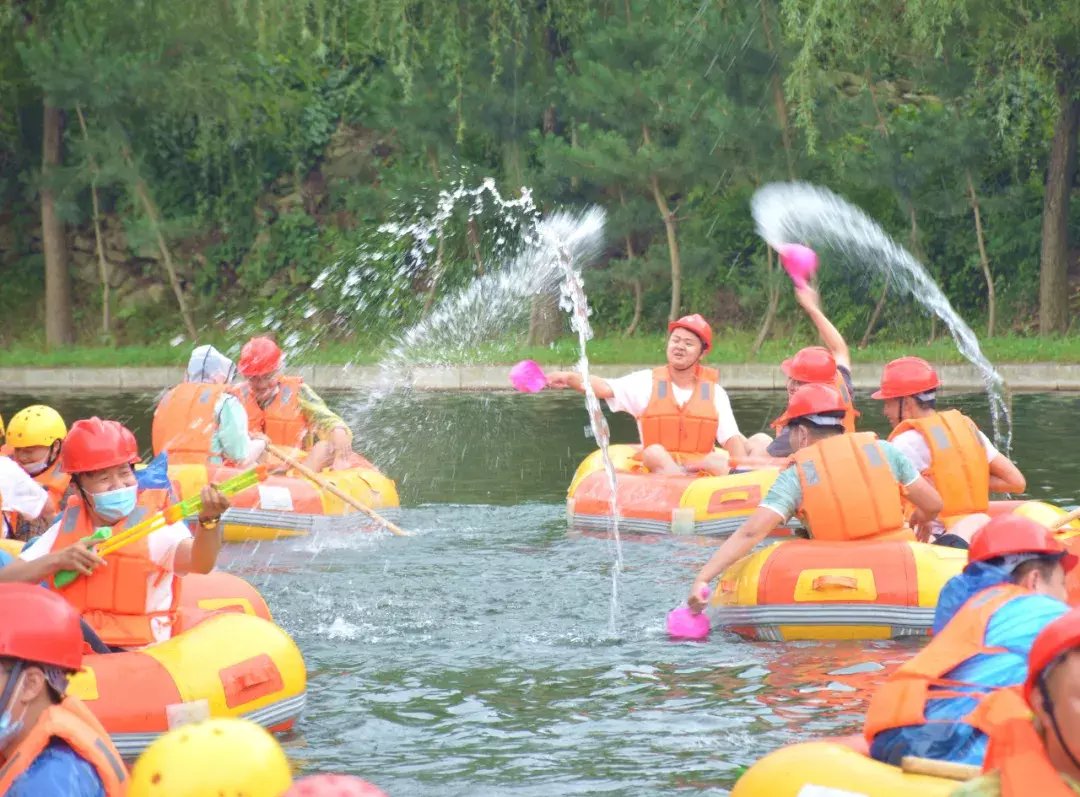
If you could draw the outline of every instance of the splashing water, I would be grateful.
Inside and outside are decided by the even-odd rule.
[[[615,469],[609,454],[610,430],[591,383],[587,353],[587,342],[593,338],[593,332],[588,318],[591,314],[580,271],[580,264],[588,260],[587,251],[600,246],[605,213],[598,208],[592,208],[578,219],[560,213],[554,216],[540,227],[540,236],[547,249],[555,254],[555,261],[561,266],[563,278],[560,288],[560,307],[570,314],[571,327],[578,337],[580,354],[578,368],[583,384],[587,409],[594,438],[599,446],[609,486],[609,504],[611,516],[611,538],[614,549],[614,560],[611,572],[611,592],[609,614],[610,634],[616,634],[619,597],[619,576],[623,568],[617,499],[617,482]]]
[[[787,243],[802,243],[819,247],[832,247],[892,279],[947,326],[961,354],[979,370],[988,394],[995,441],[1000,449],[1007,453],[1011,446],[1011,423],[1005,398],[1003,380],[982,352],[975,334],[966,324],[919,261],[887,235],[881,227],[860,210],[826,189],[804,183],[774,183],[759,189],[752,198],[752,212],[759,234],[774,250]]]

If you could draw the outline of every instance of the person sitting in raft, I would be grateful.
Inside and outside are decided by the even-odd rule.
[[[229,508],[229,500],[210,484],[203,487],[201,494],[203,504],[194,538],[183,520],[168,525],[115,551],[106,562],[83,540],[101,527],[110,527],[114,535],[165,508],[167,490],[138,490],[133,466],[140,460],[134,435],[119,422],[95,417],[74,422],[61,450],[61,467],[71,475],[76,491],[56,523],[13,562],[0,570],[0,581],[42,582],[62,570],[73,570],[82,575],[59,593],[72,604],[105,644],[114,648],[134,648],[171,638],[179,596],[178,576],[191,572],[208,573],[213,569],[221,544],[220,515]]]
[[[700,612],[705,607],[700,591],[774,530],[797,513],[813,539],[840,541],[896,539],[916,539],[905,521],[901,496],[903,492],[915,506],[918,523],[932,519],[941,510],[941,497],[898,450],[870,433],[844,434],[845,401],[835,388],[818,383],[801,386],[789,399],[787,410],[776,422],[788,426],[793,449],[793,464],[781,471],[758,507],[722,545],[696,576],[688,601],[692,610]]]
[[[947,582],[939,597],[930,643],[889,676],[870,701],[864,730],[872,758],[898,766],[906,755],[982,766],[988,736],[972,723],[979,694],[1023,683],[1027,675],[1027,656],[1039,631],[1067,612],[1065,577],[1078,561],[1043,525],[1016,515],[1001,515],[986,523],[973,537],[964,571]]]
[[[854,432],[857,413],[853,403],[854,390],[852,380],[850,352],[845,339],[823,312],[817,291],[807,286],[795,289],[796,299],[808,314],[825,346],[806,347],[781,363],[781,370],[787,378],[786,388],[789,397],[803,384],[820,383],[835,387],[845,400],[844,430]],[[764,433],[754,434],[747,442],[748,456],[785,458],[793,452],[786,428],[776,427],[777,436],[774,440]]]
[[[48,514],[49,496],[45,489],[32,478],[12,459],[6,456],[0,456],[0,538],[12,538],[25,540],[43,526],[42,518]]]
[[[1006,689],[997,691],[980,703],[979,712],[985,716],[990,732],[990,742],[984,766],[985,775],[965,782],[952,792],[952,797],[1074,797],[1080,793],[1080,651],[1080,609],[1073,609],[1042,629],[1032,644],[1027,663],[1027,676],[1020,690]]]
[[[155,409],[152,426],[152,442],[155,455],[166,450],[170,464],[226,464],[246,467],[259,460],[265,449],[265,439],[251,439],[248,429],[248,416],[243,404],[230,386],[235,374],[235,366],[231,360],[211,345],[195,347],[189,359],[184,382],[167,391]]]
[[[117,797],[125,793],[128,775],[122,759],[102,725],[78,698],[66,695],[68,677],[82,667],[83,645],[78,614],[59,595],[29,584],[0,584],[0,604],[5,608],[0,624],[0,793],[9,797]]]
[[[238,368],[247,381],[235,389],[248,415],[249,430],[254,437],[263,437],[274,445],[304,449],[308,452],[303,464],[317,472],[329,466],[341,471],[367,462],[352,450],[352,433],[343,420],[329,409],[321,397],[298,376],[282,376],[283,355],[279,347],[267,337],[254,337],[242,348]]]
[[[713,335],[710,325],[697,313],[679,319],[668,324],[667,365],[651,370],[642,370],[614,380],[591,376],[591,385],[596,397],[606,400],[611,411],[626,411],[637,419],[642,446],[642,461],[645,468],[654,473],[678,474],[691,470],[723,475],[729,472],[728,457],[745,457],[745,440],[740,433],[726,392],[719,384],[719,372],[699,362],[711,348]],[[582,375],[572,371],[555,371],[547,374],[548,386],[555,388],[570,388],[584,393]],[[727,453],[714,451],[718,443]]]
[[[978,525],[957,523],[962,517],[988,511],[990,492],[1021,493],[1027,488],[1024,476],[1009,458],[1000,453],[969,417],[954,409],[936,411],[936,396],[941,380],[927,360],[909,356],[889,362],[883,370],[880,387],[871,397],[882,402],[883,413],[893,429],[888,439],[910,459],[918,471],[934,483],[944,501],[942,513],[927,531],[933,537],[954,536],[968,541]]]
[[[59,468],[59,455],[61,444],[67,433],[67,428],[63,418],[54,408],[44,405],[31,405],[21,410],[12,417],[7,429],[7,441],[12,450],[11,457],[26,473],[47,492],[47,503],[36,519],[21,518],[18,522],[13,524],[13,537],[24,541],[41,533],[49,527],[65,506],[70,493],[70,476]]]

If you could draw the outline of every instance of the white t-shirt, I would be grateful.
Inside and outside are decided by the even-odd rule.
[[[931,459],[930,449],[925,439],[920,432],[914,429],[909,429],[889,441],[894,446],[907,456],[920,474],[927,471],[930,465]],[[985,451],[988,463],[994,460],[1000,453],[982,431],[978,431],[978,435]]]
[[[152,532],[146,538],[150,558],[159,566],[168,570],[174,570],[175,555],[180,543],[192,537],[188,526],[181,521]],[[148,587],[146,605],[147,613],[166,612],[171,608],[173,599],[171,578],[159,579],[159,574],[155,572],[150,574],[147,578]],[[20,560],[33,561],[50,552],[59,534],[60,521],[58,521],[30,546],[20,554]],[[165,615],[152,618],[151,624],[156,642],[167,641],[171,636],[171,621]]]
[[[48,499],[47,491],[40,485],[17,463],[8,457],[0,456],[0,499],[3,511],[15,511],[29,520],[38,518],[45,506]],[[5,521],[0,529],[0,537],[7,537],[9,532]]]
[[[619,378],[605,380],[615,395],[606,401],[611,411],[625,411],[639,420],[649,403],[653,392],[652,370],[644,369]],[[716,385],[714,391],[714,404],[718,415],[717,442],[722,446],[732,437],[740,434],[727,393],[722,387]],[[677,405],[681,407],[689,400],[692,394],[692,388],[681,388],[671,383],[672,395]],[[641,430],[639,421],[639,436]]]

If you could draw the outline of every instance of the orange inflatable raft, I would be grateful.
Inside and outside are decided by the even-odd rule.
[[[170,640],[135,651],[85,657],[83,670],[72,678],[69,691],[82,699],[103,724],[123,757],[134,758],[161,734],[181,724],[211,717],[244,717],[274,732],[291,729],[305,704],[306,671],[300,651],[286,632],[271,622],[269,612],[259,593],[241,578],[217,571],[208,575],[187,575],[182,580],[180,630]]]
[[[877,761],[869,757],[864,740],[860,737],[846,737],[793,745],[776,750],[758,761],[745,772],[731,791],[731,797],[904,797],[911,794],[926,797],[947,797],[965,780],[978,775],[978,768],[944,762],[926,762],[920,759],[912,763],[930,767],[935,774],[920,774]],[[922,768],[912,765],[911,770]]]
[[[620,530],[644,534],[729,535],[754,511],[775,480],[778,469],[764,469],[733,473],[726,476],[663,475],[650,473],[642,468],[638,457],[639,445],[611,445],[609,451],[616,473],[615,495]],[[579,466],[568,490],[567,505],[568,522],[572,528],[589,531],[610,531],[612,524],[611,485],[599,450],[589,455]]]
[[[231,499],[232,506],[223,517],[223,533],[225,541],[268,540],[334,530],[348,531],[369,523],[365,516],[329,492],[321,489],[305,478],[286,474],[269,476],[256,487],[238,494]],[[399,501],[395,483],[368,463],[348,470],[324,470],[320,476],[363,505],[378,510],[399,507]],[[208,481],[219,483],[239,473],[237,468],[196,464],[169,465],[168,475],[180,499],[196,495]]]
[[[806,639],[883,639],[927,634],[933,621],[938,595],[947,580],[961,571],[966,563],[966,550],[905,541],[838,542],[807,540],[792,540],[775,543],[742,558],[722,574],[709,605],[713,627],[725,627],[747,638],[775,641]]]

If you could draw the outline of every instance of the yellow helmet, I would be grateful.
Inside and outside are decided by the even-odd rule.
[[[14,449],[35,446],[51,446],[55,441],[63,439],[67,434],[67,427],[61,415],[54,409],[45,405],[31,405],[21,410],[12,417],[7,430],[7,441]]]
[[[238,797],[242,795],[264,795],[274,797],[288,790],[292,781],[290,767],[282,749],[268,732],[251,721],[234,718],[218,718],[179,727],[160,737],[143,752],[132,768],[127,797]]]

